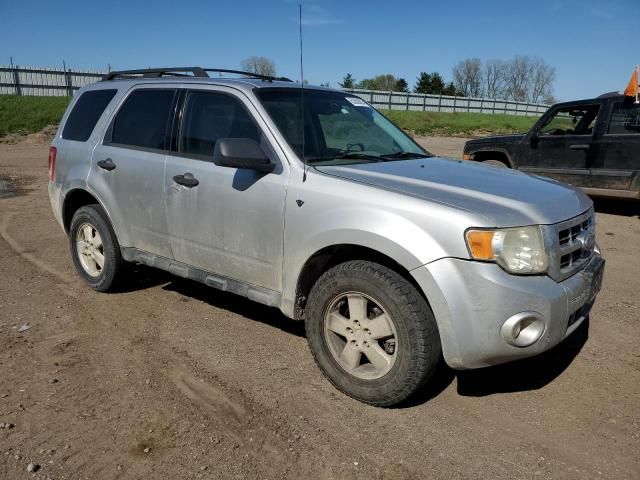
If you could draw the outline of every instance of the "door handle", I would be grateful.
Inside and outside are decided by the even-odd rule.
[[[116,167],[116,165],[111,158],[108,158],[97,162],[97,165],[101,168],[105,170],[110,171],[114,170]]]
[[[571,145],[568,147],[572,150],[580,150],[585,151],[589,149],[591,145],[587,144],[573,144],[575,145]]]
[[[177,175],[173,177],[174,182],[178,184],[182,185],[188,188],[192,188],[198,185],[199,181],[190,173],[186,173],[182,175]]]

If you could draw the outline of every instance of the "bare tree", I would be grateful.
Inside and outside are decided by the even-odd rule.
[[[553,83],[555,79],[555,70],[542,59],[519,55],[508,61],[488,60],[484,64],[477,58],[464,59],[453,68],[453,82],[456,90],[459,94],[472,97],[482,96],[495,99],[503,98],[509,100],[524,102],[538,102],[553,103]]]
[[[541,102],[547,100],[552,99],[553,82],[555,79],[555,69],[539,58],[532,58],[525,56],[517,56],[505,64],[505,96],[509,99],[520,101]]]
[[[532,60],[531,69],[530,82],[529,99],[531,102],[538,103],[544,101],[546,102],[553,98],[552,91],[552,87],[555,76],[555,69],[544,62],[543,60],[537,58]]]
[[[505,88],[505,62],[498,60],[489,60],[485,62],[483,69],[483,93],[485,97],[493,99],[503,98],[505,96],[504,92]]]
[[[505,96],[509,99],[517,101],[527,101],[529,94],[529,80],[531,72],[531,61],[529,57],[525,56],[516,56],[505,64]]]
[[[453,81],[456,89],[466,96],[477,97],[481,96],[482,92],[482,72],[480,59],[476,58],[461,60],[453,69]]]
[[[252,56],[245,59],[241,62],[241,69],[244,71],[260,75],[271,76],[275,76],[276,72],[275,63],[267,58],[260,56]]]

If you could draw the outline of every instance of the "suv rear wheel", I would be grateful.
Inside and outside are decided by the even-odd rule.
[[[100,205],[88,205],[80,208],[75,212],[70,225],[69,234],[71,255],[76,269],[85,282],[93,289],[102,292],[112,289],[120,272],[122,265],[122,260],[119,245],[112,227],[105,212]]]
[[[425,300],[411,283],[389,268],[367,261],[351,261],[335,266],[322,275],[311,290],[306,310],[306,331],[311,350],[320,369],[337,388],[355,399],[377,406],[388,407],[405,400],[429,380],[439,364],[441,349],[438,331],[432,311]]]

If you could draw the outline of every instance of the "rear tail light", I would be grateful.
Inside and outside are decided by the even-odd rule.
[[[57,148],[53,146],[50,146],[48,160],[48,171],[49,181],[54,181],[55,179],[55,171],[57,151]]]

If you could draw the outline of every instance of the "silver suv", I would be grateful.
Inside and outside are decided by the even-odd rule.
[[[442,358],[454,369],[478,368],[535,355],[563,341],[586,319],[601,285],[604,262],[596,246],[593,204],[581,191],[555,181],[475,163],[434,157],[363,100],[343,91],[304,86],[286,80],[248,74],[229,78],[234,72],[193,67],[115,72],[75,94],[49,151],[49,194],[55,216],[69,237],[72,258],[80,276],[96,291],[110,290],[123,276],[127,262],[149,265],[280,309],[288,317],[305,321],[309,346],[319,367],[337,388],[360,401],[386,407],[406,399],[429,380]]]

